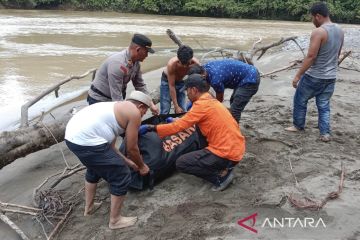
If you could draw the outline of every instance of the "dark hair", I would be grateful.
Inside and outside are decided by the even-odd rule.
[[[310,12],[314,17],[317,14],[319,14],[323,16],[324,17],[328,17],[329,15],[329,10],[326,3],[324,2],[317,2],[313,4],[310,10]]]
[[[192,48],[186,45],[181,45],[183,46],[180,46],[177,52],[177,56],[181,63],[185,65],[186,64],[193,58],[193,52]]]
[[[186,89],[191,87],[195,87],[196,88],[201,92],[203,93],[208,91],[210,86],[209,85],[207,81],[206,81],[204,77],[199,74],[192,74],[188,76],[188,77],[185,81],[185,87]]]
[[[189,69],[188,74],[188,75],[195,74],[199,74],[203,75],[205,72],[205,71],[204,67],[203,67],[198,64],[195,64]]]

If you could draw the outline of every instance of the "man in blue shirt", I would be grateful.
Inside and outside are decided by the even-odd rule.
[[[234,59],[224,59],[222,60],[215,60],[207,62],[206,64],[202,66],[196,65],[191,68],[188,74],[198,73],[204,75],[211,86],[215,90],[217,99],[221,102],[223,102],[225,89],[228,88],[234,90],[230,99],[231,113],[238,123],[241,117],[241,113],[251,98],[258,90],[260,82],[260,76],[256,67]]]

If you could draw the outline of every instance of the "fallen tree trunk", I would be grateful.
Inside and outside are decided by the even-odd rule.
[[[53,135],[58,141],[62,141],[64,139],[65,129],[67,123],[70,118],[70,113],[69,117],[53,124],[49,125],[47,130],[44,126],[32,126],[24,128],[9,132],[2,132],[0,135],[0,169],[13,161],[18,158],[23,157],[31,153],[48,147],[56,143],[55,139],[51,136]],[[49,129],[52,133],[49,132]]]
[[[7,131],[0,133],[0,169],[14,161],[16,159],[37,151],[43,149],[47,148],[55,144],[64,140],[65,130],[67,123],[72,116],[71,109],[70,109],[60,118],[62,119],[57,119],[54,123],[46,124],[46,125],[41,121],[34,125],[16,130],[12,131]],[[155,104],[159,102],[160,96],[159,89],[156,89],[150,94]]]

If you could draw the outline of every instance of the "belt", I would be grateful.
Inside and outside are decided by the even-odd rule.
[[[168,81],[167,76],[164,71],[163,73],[162,71],[162,80],[167,81]]]
[[[91,85],[90,89],[96,93],[102,96],[111,100],[112,98],[106,95],[99,90],[93,85]]]

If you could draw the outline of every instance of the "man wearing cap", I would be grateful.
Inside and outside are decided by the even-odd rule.
[[[192,48],[186,45],[181,45],[177,52],[177,57],[174,57],[169,60],[161,78],[160,93],[160,114],[169,114],[171,106],[171,102],[173,102],[175,113],[180,113],[186,111],[186,98],[183,78],[188,72],[190,68],[193,64],[199,64],[199,61],[193,57],[193,52]]]
[[[223,102],[225,89],[234,89],[230,99],[230,109],[231,113],[237,122],[240,122],[241,114],[245,107],[253,96],[257,93],[260,82],[260,75],[256,67],[238,60],[232,59],[223,59],[221,60],[213,60],[208,62],[202,66],[195,65],[189,70],[189,74],[195,73],[203,75],[207,80],[216,93],[216,98],[221,102]]]
[[[152,104],[151,97],[139,91],[133,91],[126,101],[108,102],[102,102],[88,106],[81,110],[72,117],[67,125],[65,135],[65,141],[68,147],[79,159],[87,168],[85,179],[85,205],[84,216],[91,215],[100,204],[94,202],[97,184],[101,177],[110,185],[111,203],[109,229],[115,229],[122,228],[134,225],[137,220],[137,217],[125,217],[120,214],[121,207],[131,179],[129,166],[142,175],[146,175],[149,171],[148,166],[144,163],[138,147],[138,131],[142,117]],[[115,146],[116,137],[125,133],[126,149],[127,157],[121,154]],[[97,115],[95,119],[94,115],[94,111]]]
[[[176,168],[181,172],[194,175],[213,183],[212,191],[222,191],[231,183],[234,177],[232,170],[235,165],[241,160],[245,151],[245,140],[240,131],[238,123],[234,119],[226,107],[208,93],[209,86],[206,80],[200,74],[191,74],[185,82],[185,85],[188,98],[193,104],[191,109],[182,117],[169,124],[151,125],[143,125],[139,128],[149,131],[156,131],[161,138],[171,135],[184,130],[196,124],[199,127],[202,134],[207,139],[208,145],[206,148],[185,154],[176,160]]]
[[[149,94],[145,83],[144,82],[140,68],[140,63],[148,56],[148,52],[153,53],[155,51],[151,48],[152,42],[149,38],[141,34],[134,34],[130,46],[122,51],[114,54],[107,58],[96,72],[95,78],[88,92],[88,96],[87,100],[89,104],[107,101],[121,101],[125,99],[127,85],[131,80],[136,90]],[[152,103],[150,108],[153,113],[157,114],[159,109]]]

